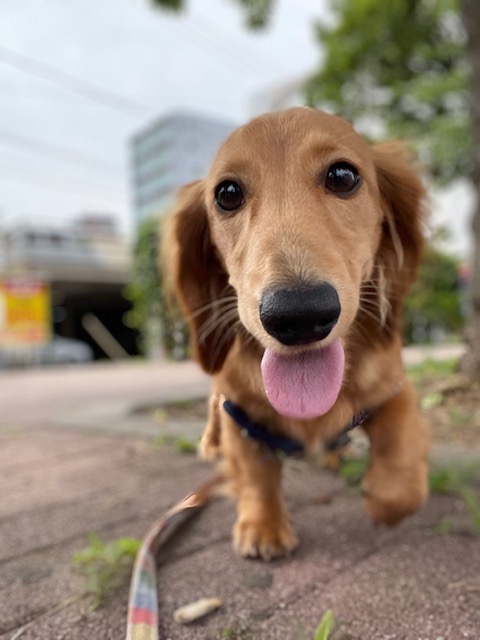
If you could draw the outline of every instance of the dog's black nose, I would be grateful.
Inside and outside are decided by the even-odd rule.
[[[320,283],[315,285],[278,289],[274,288],[266,290],[262,296],[260,306],[260,319],[266,331],[284,345],[300,345],[322,340],[331,332],[339,317],[341,309],[340,302],[336,289],[328,283]]]

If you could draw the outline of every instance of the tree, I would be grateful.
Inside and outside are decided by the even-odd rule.
[[[461,366],[474,378],[480,375],[480,82],[480,1],[474,0],[452,0],[342,0],[333,2],[334,22],[332,27],[318,26],[318,36],[327,53],[323,66],[307,85],[307,94],[310,104],[327,105],[351,120],[375,116],[385,127],[384,133],[415,141],[422,163],[429,167],[433,177],[445,183],[459,176],[471,176],[477,194],[477,211],[474,217],[474,233],[475,259],[472,288],[472,309],[467,335],[470,348]]]
[[[441,332],[445,334],[460,334],[464,326],[464,321],[462,305],[462,293],[459,281],[459,262],[453,257],[441,250],[436,237],[426,247],[420,268],[418,278],[406,300],[403,317],[404,325],[404,335],[407,342],[422,342],[430,338],[437,332]],[[439,232],[438,240],[442,239]]]
[[[471,69],[471,100],[470,98],[472,153],[471,178],[475,189],[476,199],[476,207],[473,219],[472,228],[474,239],[474,256],[473,275],[471,287],[471,303],[472,309],[466,335],[469,348],[462,364],[464,370],[474,379],[480,379],[480,2],[476,0],[463,0],[462,4],[465,27],[468,35],[468,51]]]
[[[154,216],[145,220],[139,227],[134,249],[134,257],[131,278],[124,292],[125,297],[132,303],[132,309],[127,313],[126,320],[127,324],[140,332],[141,340],[141,350],[146,353],[150,348],[149,339],[161,343],[167,355],[177,358],[185,356],[188,340],[186,326],[179,313],[174,306],[167,303],[164,289],[159,257],[159,252],[161,229],[161,224],[158,217]]]
[[[247,27],[255,29],[263,28],[267,24],[274,4],[274,0],[235,0],[245,11]],[[179,11],[185,8],[185,0],[152,0],[153,4],[165,9],[169,9],[175,11]]]
[[[337,0],[333,5],[335,27],[318,26],[318,37],[326,52],[325,62],[319,71],[307,84],[307,97],[311,104],[329,106],[350,120],[375,117],[384,124],[388,135],[399,136],[416,141],[421,159],[435,177],[446,182],[470,170],[470,139],[468,131],[468,66],[465,50],[466,35],[456,0]]]
[[[463,369],[474,378],[480,376],[480,0],[334,0],[330,0],[334,15],[333,26],[318,25],[318,39],[326,52],[325,63],[306,85],[306,96],[311,105],[329,106],[351,120],[376,117],[385,127],[385,133],[415,141],[422,163],[430,168],[432,176],[444,184],[458,176],[471,176],[476,194],[476,210],[473,221],[474,243],[474,261],[472,291],[472,310],[467,333],[470,348],[462,363]],[[247,22],[251,27],[262,27],[267,23],[275,0],[235,0],[246,10]],[[183,0],[151,0],[157,5],[180,10],[183,6]]]

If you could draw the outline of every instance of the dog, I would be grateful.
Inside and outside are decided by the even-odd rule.
[[[242,556],[259,557],[267,560],[290,553],[297,545],[281,492],[282,452],[314,454],[333,438],[361,423],[370,441],[370,461],[361,487],[364,506],[375,524],[394,525],[419,508],[427,497],[427,458],[429,447],[429,427],[417,408],[416,392],[405,376],[401,354],[401,316],[403,300],[414,281],[422,253],[426,194],[419,172],[400,141],[371,146],[344,119],[314,109],[299,107],[258,117],[232,133],[218,151],[207,178],[182,187],[164,235],[164,252],[169,285],[174,291],[190,325],[192,353],[204,370],[214,376],[207,426],[200,446],[205,458],[219,457],[236,498],[237,518],[233,532],[233,545]]]

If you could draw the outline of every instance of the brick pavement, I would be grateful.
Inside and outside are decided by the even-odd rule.
[[[292,558],[267,564],[236,558],[229,543],[234,511],[230,500],[215,501],[177,537],[161,558],[159,581],[162,640],[234,638],[276,640],[312,638],[315,626],[326,608],[333,608],[339,624],[333,640],[451,640],[480,639],[480,546],[462,502],[453,496],[433,496],[425,508],[396,529],[373,528],[362,510],[358,493],[348,488],[340,478],[300,463],[288,464],[285,483],[288,502],[302,544]],[[151,438],[131,435],[139,427],[138,418],[129,431],[127,415],[121,437],[113,429],[105,430],[105,416],[87,412],[90,429],[83,429],[80,409],[91,396],[86,380],[76,391],[61,398],[53,412],[53,379],[59,386],[62,372],[57,371],[36,391],[39,421],[35,421],[35,401],[15,414],[11,399],[0,422],[0,640],[10,639],[22,625],[83,590],[85,582],[71,567],[71,554],[85,546],[87,533],[94,532],[107,541],[128,535],[141,537],[153,520],[212,473],[211,468],[190,455],[180,455],[167,446],[156,447]],[[122,590],[104,607],[90,613],[82,600],[38,622],[21,636],[26,640],[124,638],[127,589]],[[132,372],[98,374],[92,385],[105,390],[94,395],[96,403],[144,402],[154,394],[174,395],[207,389],[207,381],[188,367],[164,374],[165,386],[160,392],[155,368],[142,371],[144,385],[127,382]],[[225,605],[205,620],[188,627],[179,627],[172,619],[173,609],[198,597],[221,595]],[[15,388],[11,381],[1,387],[3,395]],[[143,433],[154,433],[158,426],[151,422]],[[446,517],[449,521],[449,533],[440,533]],[[17,389],[28,386],[18,373]],[[327,505],[318,498],[326,494],[332,499]],[[68,421],[76,411],[77,422]],[[62,413],[67,427],[62,429]]]

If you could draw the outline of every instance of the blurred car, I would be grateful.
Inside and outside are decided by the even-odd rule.
[[[94,354],[92,348],[86,343],[79,340],[58,336],[54,336],[51,342],[38,348],[38,354],[35,359],[38,364],[74,364],[88,362],[94,360]]]
[[[42,345],[27,347],[16,347],[4,348],[0,350],[0,368],[21,367],[62,364],[78,364],[90,362],[94,359],[94,353],[91,347],[86,343],[78,340],[55,335],[49,343]]]

